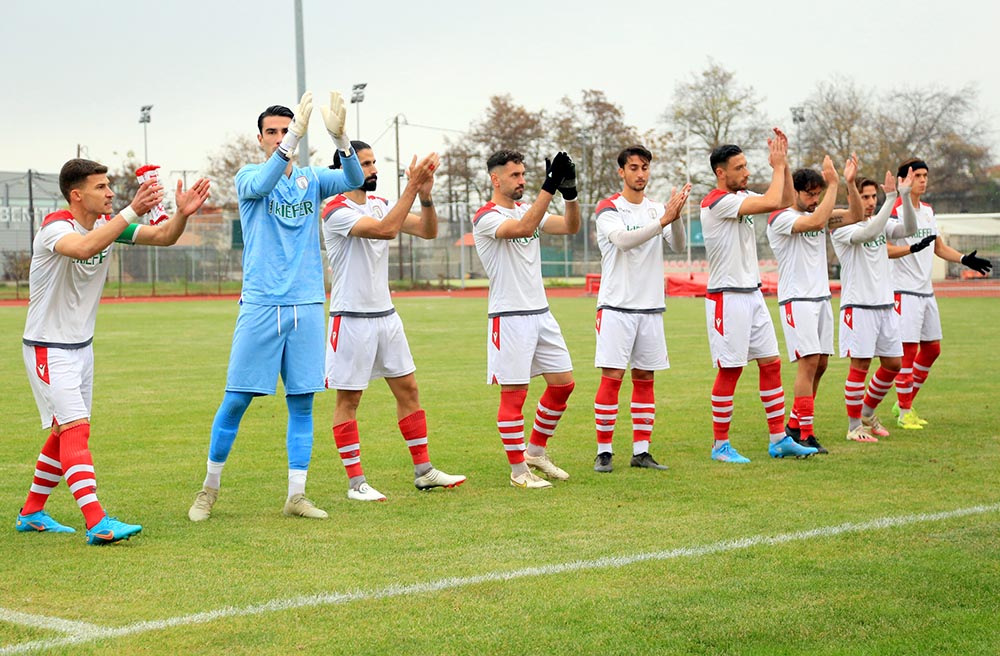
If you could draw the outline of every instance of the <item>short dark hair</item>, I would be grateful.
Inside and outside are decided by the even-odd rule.
[[[68,203],[70,200],[70,192],[82,185],[90,175],[105,174],[108,172],[108,167],[91,160],[75,158],[68,161],[63,165],[59,175],[59,184],[60,190]]]
[[[272,105],[263,111],[259,116],[257,121],[258,131],[262,135],[262,128],[263,120],[268,117],[275,116],[286,117],[290,119],[294,119],[294,113],[287,107],[280,105]]]
[[[827,183],[820,173],[810,168],[799,168],[792,175],[794,189],[798,192],[808,192],[818,188],[821,189],[826,189]]]
[[[879,188],[878,184],[873,179],[865,177],[856,178],[855,185],[860,193],[864,187],[869,186],[874,186],[876,189],[876,194]]]
[[[925,161],[917,157],[913,157],[902,162],[898,169],[897,174],[898,178],[905,178],[907,174],[908,170],[912,169],[914,171],[921,170],[921,169],[929,171],[929,168]]]
[[[617,157],[617,162],[620,168],[624,168],[625,165],[630,157],[635,156],[639,157],[648,164],[652,159],[653,157],[650,151],[641,145],[633,145],[622,150]]]
[[[518,151],[503,149],[492,154],[488,159],[486,163],[488,172],[512,162],[516,164],[523,164],[524,160],[523,154]]]
[[[744,152],[739,146],[731,144],[723,144],[713,149],[710,155],[710,164],[713,174],[719,166],[725,166],[731,158]]]
[[[353,140],[350,142],[355,154],[362,152],[362,150],[371,149],[371,146],[365,142],[358,140]],[[335,151],[333,158],[333,164],[329,167],[332,169],[341,169],[342,164],[339,147]]]

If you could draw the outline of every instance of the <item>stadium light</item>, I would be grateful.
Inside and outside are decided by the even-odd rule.
[[[803,106],[795,106],[790,108],[793,123],[796,128],[796,151],[798,155],[798,166],[803,167],[802,156],[801,133],[801,125],[806,122],[806,108]]]
[[[365,93],[364,93],[367,83],[357,83],[352,86],[352,95],[350,100],[351,104],[357,104],[356,111],[356,126],[355,139],[361,139],[360,132],[360,104],[365,100]]]
[[[152,105],[143,105],[140,109],[139,123],[143,125],[144,133],[144,164],[149,164],[148,155],[148,148],[147,127],[151,120],[151,113]]]

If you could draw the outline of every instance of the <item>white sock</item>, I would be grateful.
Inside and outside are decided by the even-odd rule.
[[[307,470],[300,470],[288,469],[288,498],[290,498],[297,494],[304,494],[307,476]]]
[[[220,488],[221,482],[221,474],[225,465],[225,462],[219,463],[208,460],[207,463],[207,473],[203,484],[205,487],[209,487],[217,489]]]

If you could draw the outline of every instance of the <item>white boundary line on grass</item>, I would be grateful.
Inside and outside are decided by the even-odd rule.
[[[474,576],[445,578],[427,582],[340,593],[328,593],[279,599],[243,607],[224,607],[216,610],[153,621],[142,621],[119,627],[104,627],[31,615],[0,609],[0,620],[50,628],[72,634],[61,638],[39,640],[0,647],[0,655],[24,653],[117,638],[176,627],[207,623],[227,618],[253,616],[296,609],[431,593],[485,583],[504,582],[525,578],[612,567],[617,568],[643,562],[703,556],[740,550],[761,546],[774,546],[792,542],[886,529],[900,526],[945,520],[1000,511],[1000,504],[980,505],[948,511],[879,518],[863,522],[853,522],[772,536],[760,535],[697,546],[623,556],[614,556],[505,571],[496,571]],[[18,622],[16,616],[31,620]]]

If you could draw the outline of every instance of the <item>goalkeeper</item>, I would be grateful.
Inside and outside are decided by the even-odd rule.
[[[312,94],[304,93],[295,113],[280,104],[269,107],[257,118],[259,144],[269,158],[262,164],[249,164],[240,169],[235,177],[244,242],[242,295],[230,356],[224,397],[212,423],[206,478],[187,515],[193,521],[208,520],[218,496],[222,470],[232,448],[242,418],[254,396],[275,394],[279,373],[284,383],[287,407],[288,492],[283,514],[324,520],[328,515],[304,496],[313,440],[313,394],[324,389],[325,320],[323,306],[325,299],[323,268],[318,237],[318,221],[321,199],[360,187],[365,179],[344,129],[346,107],[339,93],[331,92],[329,105],[321,108],[326,128],[340,152],[343,168],[335,171],[324,167],[297,167],[291,159],[299,141],[305,134],[312,109]]]

